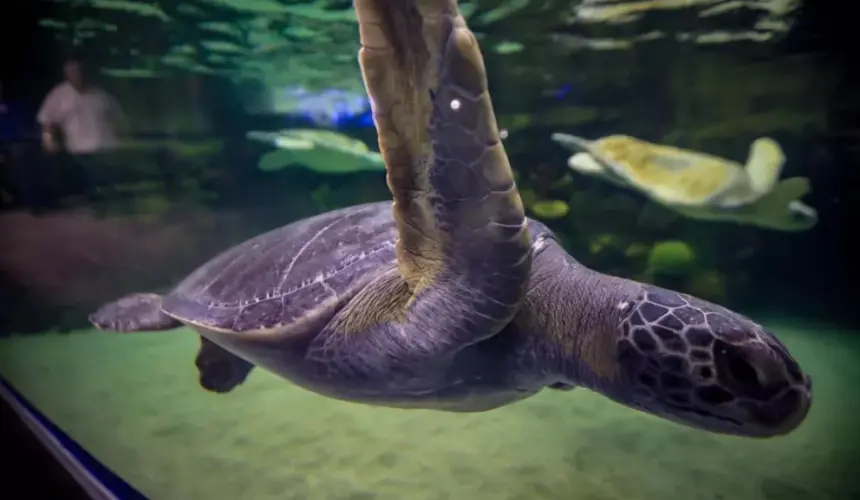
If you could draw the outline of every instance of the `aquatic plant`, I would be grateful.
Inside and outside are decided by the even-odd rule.
[[[690,293],[705,299],[720,303],[725,303],[728,297],[726,278],[722,273],[714,269],[708,269],[695,272],[691,275],[685,284],[685,289]]]
[[[687,242],[677,240],[661,241],[651,248],[648,259],[646,274],[655,277],[662,275],[675,276],[684,275],[690,272],[696,261],[696,254]]]
[[[570,209],[567,203],[561,200],[541,200],[532,204],[529,208],[537,217],[544,219],[556,219],[565,217],[569,213]]]

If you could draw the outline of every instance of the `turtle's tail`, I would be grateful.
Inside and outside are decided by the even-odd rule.
[[[116,301],[106,304],[90,315],[88,319],[97,329],[120,332],[158,331],[169,330],[179,328],[182,324],[162,311],[162,297],[156,294],[146,293],[137,293],[123,297]]]

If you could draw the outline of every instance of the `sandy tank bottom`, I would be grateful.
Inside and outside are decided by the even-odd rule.
[[[775,328],[813,378],[816,399],[806,423],[790,436],[766,441],[711,435],[640,414],[583,389],[566,392],[547,391],[529,400],[484,414],[448,414],[430,411],[383,409],[335,401],[302,390],[260,369],[254,371],[246,384],[227,396],[207,393],[198,387],[193,360],[199,342],[191,331],[127,335],[93,332],[10,337],[0,341],[0,373],[33,403],[97,457],[152,499],[458,500],[579,499],[744,500],[844,499],[860,497],[851,468],[858,463],[860,392],[860,334],[790,319],[773,318],[766,324]]]

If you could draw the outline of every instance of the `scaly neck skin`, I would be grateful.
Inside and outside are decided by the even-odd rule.
[[[548,247],[535,254],[528,301],[515,322],[538,344],[532,346],[538,359],[536,364],[547,378],[589,388],[601,392],[611,391],[612,381],[618,373],[616,343],[620,335],[619,325],[632,300],[640,293],[641,285],[635,282],[598,273],[578,263],[554,241],[547,241]]]

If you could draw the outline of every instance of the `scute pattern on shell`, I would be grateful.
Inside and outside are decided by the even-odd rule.
[[[163,308],[168,314],[203,327],[239,333],[290,327],[314,315],[326,316],[325,311],[334,312],[371,280],[396,265],[395,245],[397,233],[390,200],[349,207],[308,218],[263,234],[225,251],[196,270],[178,285],[175,290],[164,297]],[[528,219],[533,248],[552,233],[546,226],[536,220]],[[298,330],[289,334],[301,334]]]
[[[347,299],[376,274],[394,264],[396,231],[389,201],[342,209],[293,223],[249,240],[220,254],[187,277],[174,291],[165,297],[164,308],[170,314],[205,327],[240,332],[272,329],[291,324],[325,308],[333,308]]]

